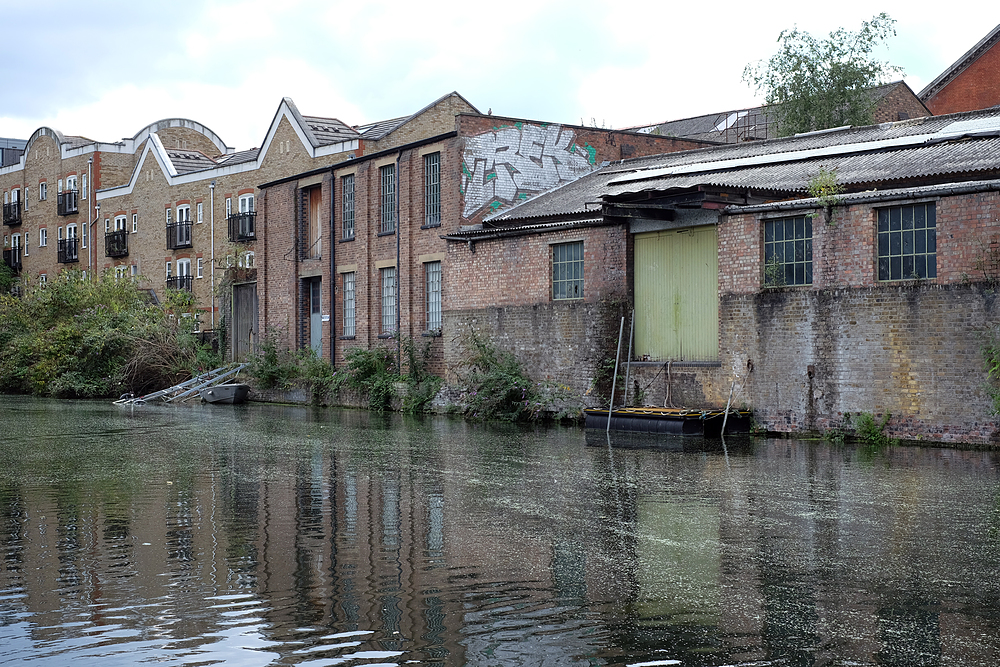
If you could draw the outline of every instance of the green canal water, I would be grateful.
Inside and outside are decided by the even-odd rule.
[[[278,406],[144,406],[128,409],[101,402],[64,402],[0,396],[0,664],[7,665],[478,665],[779,666],[791,665],[994,666],[1000,663],[1000,476],[995,452],[897,447],[881,451],[794,440],[727,441],[614,438],[573,428],[526,428],[471,425],[456,420]]]

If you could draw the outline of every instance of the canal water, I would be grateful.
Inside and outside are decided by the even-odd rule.
[[[1000,664],[1000,479],[997,453],[899,446],[883,450],[787,439],[734,442],[606,437],[577,429],[470,425],[457,420],[266,405],[122,408],[99,402],[62,402],[0,396],[0,664],[7,665],[489,665],[734,665],[990,665]]]

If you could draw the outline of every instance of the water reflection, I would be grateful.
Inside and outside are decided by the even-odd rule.
[[[70,403],[0,397],[0,551],[0,664],[64,665],[80,660],[109,665],[155,661],[169,664],[314,665],[422,664],[427,665],[993,665],[998,663],[1000,592],[1000,497],[995,454],[983,452],[902,448],[872,451],[786,440],[714,442],[586,435],[576,429],[470,426],[462,422],[275,406],[118,408],[100,403]]]

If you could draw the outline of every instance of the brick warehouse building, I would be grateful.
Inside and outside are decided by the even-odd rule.
[[[694,148],[706,143],[639,134],[484,115],[470,108],[446,117],[426,110],[406,120],[394,132],[409,140],[334,165],[261,185],[260,226],[262,237],[256,257],[260,328],[275,333],[283,344],[296,348],[312,347],[321,356],[342,364],[349,348],[396,347],[395,333],[430,344],[431,371],[445,375],[442,339],[459,333],[448,328],[443,315],[469,293],[489,288],[481,280],[457,281],[452,277],[448,247],[442,236],[481,222],[484,216],[594,171],[600,164],[634,156]]]
[[[888,430],[898,437],[974,443],[996,442],[999,430],[982,355],[997,317],[995,294],[1000,268],[1000,112],[995,109],[637,159],[614,165],[484,220],[484,225],[448,235],[450,268],[457,283],[486,282],[498,301],[472,291],[443,314],[446,329],[475,328],[517,355],[536,378],[551,378],[567,385],[583,400],[604,363],[614,360],[620,314],[635,309],[629,402],[640,388],[645,405],[724,406],[733,387],[737,403],[752,407],[757,424],[770,431],[821,431],[842,425],[846,415],[864,412],[893,415]],[[845,190],[831,209],[808,195],[807,185],[822,170],[832,171]],[[457,363],[465,352],[459,341],[445,340],[445,364]],[[524,273],[545,277],[526,282]]]

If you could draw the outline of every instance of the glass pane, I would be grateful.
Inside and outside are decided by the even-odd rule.
[[[901,227],[901,210],[898,208],[894,208],[889,210],[889,227],[890,231],[899,231]]]
[[[889,254],[892,256],[897,256],[900,254],[901,246],[901,232],[891,232],[889,235]]]
[[[914,251],[917,253],[922,254],[926,252],[926,238],[927,232],[922,230],[913,232],[914,238]]]
[[[889,280],[889,262],[888,258],[883,256],[879,258],[878,267],[878,280]]]
[[[913,211],[914,217],[913,225],[915,229],[920,229],[926,227],[926,210],[925,206],[922,205],[915,207]]]
[[[913,213],[914,209],[911,207],[904,207],[901,209],[902,227],[903,230],[913,230]]]
[[[765,244],[771,244],[774,240],[774,222],[766,222],[764,226],[764,236]]]
[[[914,242],[913,238],[914,232],[910,231],[904,231],[902,234],[902,255],[913,255]]]
[[[915,277],[914,264],[914,260],[913,256],[904,256],[902,258],[902,279],[911,279]]]
[[[890,257],[890,280],[897,280],[901,279],[902,275],[901,257]]]
[[[888,255],[889,251],[889,233],[878,233],[878,253],[880,257],[884,257]]]
[[[926,266],[926,257],[922,255],[918,255],[914,257],[914,266],[913,271],[916,278],[923,278],[927,277]]]
[[[889,214],[887,209],[880,209],[878,212],[878,232],[884,232],[888,231],[889,225]]]

